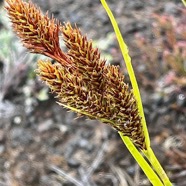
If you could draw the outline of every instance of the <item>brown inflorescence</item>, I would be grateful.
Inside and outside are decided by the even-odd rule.
[[[60,50],[59,37],[59,33],[60,23],[56,20],[54,18],[50,19],[48,16],[48,14],[44,15],[42,14],[40,9],[38,8],[32,3],[23,2],[22,0],[6,0],[6,1],[9,5],[5,7],[8,11],[9,17],[11,21],[13,24],[12,25],[14,30],[21,39],[25,47],[34,53],[38,53],[43,54],[52,58],[56,60],[61,63],[69,63],[71,62],[66,54]]]
[[[21,0],[5,0],[8,4],[6,8],[13,25],[13,27],[18,36],[22,39],[24,46],[34,53],[40,53],[50,57],[56,61],[52,63],[48,60],[38,60],[38,66],[37,73],[56,95],[59,101],[59,103],[68,108],[72,108],[72,110],[87,116],[92,119],[98,119],[105,123],[109,124],[118,131],[122,132],[126,136],[130,137],[136,146],[142,149],[146,149],[145,140],[141,122],[141,118],[138,111],[137,104],[132,91],[124,81],[124,76],[119,71],[118,67],[110,65],[106,65],[106,60],[101,59],[99,50],[93,47],[92,41],[87,39],[87,37],[82,35],[80,30],[75,25],[74,29],[69,22],[62,25],[53,19],[49,19],[48,15],[43,16],[39,10],[31,3],[22,2]],[[61,50],[59,44],[59,32],[62,33],[64,42],[68,50],[66,53]]]

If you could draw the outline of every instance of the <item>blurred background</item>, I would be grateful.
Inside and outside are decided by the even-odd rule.
[[[44,56],[31,54],[23,48],[19,40],[12,31],[2,0],[0,10],[0,186],[147,186],[151,185],[139,167],[122,142],[116,131],[108,126],[97,121],[84,118],[75,119],[77,115],[64,109],[57,104],[55,99],[46,85],[41,82],[35,73],[36,61]],[[128,46],[139,85],[152,144],[152,148],[175,186],[186,186],[186,177],[186,10],[180,0],[171,1],[167,0],[160,1],[156,0],[107,0],[117,20]],[[86,0],[82,1],[76,0],[33,0],[44,12],[48,11],[49,15],[53,15],[62,22],[76,23],[83,33],[87,35],[89,39],[93,39],[94,45],[100,49],[103,58],[107,58],[107,63],[120,66],[121,73],[125,74],[126,80],[130,84],[128,76],[112,26],[99,0]]]

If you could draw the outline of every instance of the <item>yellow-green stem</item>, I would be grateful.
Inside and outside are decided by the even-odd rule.
[[[159,178],[147,162],[134,145],[131,140],[127,136],[123,136],[123,135],[120,131],[119,133],[121,137],[121,138],[125,144],[129,151],[132,155],[134,158],[138,163],[151,183],[155,186],[163,186],[163,185]],[[61,103],[57,103],[66,108],[82,114],[87,115],[91,117],[92,117],[91,115],[87,113],[77,109]],[[102,120],[102,118],[100,118],[98,119],[104,122],[109,122],[106,120]],[[148,156],[147,152],[145,155],[148,157]],[[150,163],[150,160],[149,161]]]
[[[183,3],[186,8],[186,0],[182,0]]]
[[[145,137],[145,141],[147,148],[150,146],[150,141],[147,126],[146,128],[146,123],[144,114],[143,109],[141,98],[138,86],[136,79],[131,62],[131,59],[128,53],[128,49],[127,46],[124,41],[118,26],[116,21],[110,9],[105,0],[100,0],[108,15],[113,26],[121,51],[127,68],[133,89],[134,95],[137,101],[139,111],[140,115],[142,118],[142,124]]]
[[[127,136],[123,136],[123,134],[119,132],[120,136],[128,149],[134,158],[138,163],[141,168],[144,172],[146,176],[147,176],[149,180],[152,184],[152,185],[157,186],[163,186],[163,184],[159,178],[147,162],[137,149],[131,141]]]
[[[151,164],[153,168],[154,168],[157,173],[161,178],[164,184],[164,185],[169,186],[173,185],[172,184],[167,176],[165,172],[161,166],[154,153],[151,148],[148,148],[147,151],[142,151]]]
[[[110,9],[105,0],[100,0],[109,17],[112,24],[122,53],[129,75],[133,89],[134,95],[137,101],[140,116],[142,117],[142,124],[145,137],[145,141],[147,149],[147,153],[146,151],[142,151],[146,156],[155,170],[162,180],[165,186],[170,186],[172,185],[167,176],[153,152],[150,146],[150,141],[148,131],[146,124],[143,108],[140,94],[138,86],[136,79],[131,62],[131,59],[128,53],[128,49],[127,46],[124,41],[117,23]],[[131,153],[145,173],[152,184],[153,179],[154,180],[153,185],[157,186],[162,185],[162,183],[159,178],[155,173],[150,167],[138,150],[136,149],[131,140],[127,137],[124,137],[120,132],[120,135],[123,141]],[[152,173],[154,177],[152,178],[151,176]],[[148,174],[150,170],[151,174]],[[145,163],[145,166],[142,164]]]

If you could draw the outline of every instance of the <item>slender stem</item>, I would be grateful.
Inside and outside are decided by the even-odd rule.
[[[163,184],[157,175],[150,166],[144,158],[137,149],[131,141],[127,136],[123,136],[123,134],[119,132],[121,138],[130,152],[134,158],[138,163],[142,170],[143,170],[145,174],[148,178],[151,183],[155,186],[163,186]]]
[[[108,15],[113,26],[121,51],[126,64],[127,70],[128,71],[131,82],[133,88],[133,92],[135,97],[137,101],[139,112],[139,113],[142,118],[142,124],[145,137],[145,141],[147,148],[150,147],[150,141],[148,131],[146,124],[143,108],[140,94],[137,82],[133,69],[131,62],[131,59],[128,53],[128,49],[127,46],[124,41],[120,31],[117,23],[110,9],[105,0],[100,0]]]
[[[182,0],[182,2],[186,8],[186,0]]]
[[[129,138],[120,133],[120,136],[130,152],[138,163],[146,175],[153,185],[158,186],[159,186],[163,185],[161,181],[159,179],[161,178],[163,182],[165,186],[170,186],[172,185],[163,169],[157,159],[152,150],[150,146],[150,140],[148,130],[146,124],[141,98],[136,78],[133,69],[131,62],[131,59],[128,50],[127,46],[124,41],[117,23],[110,9],[105,0],[100,0],[109,17],[115,32],[121,50],[129,75],[133,89],[134,95],[137,101],[140,116],[142,117],[142,124],[145,137],[145,141],[147,149],[147,151],[142,151],[158,174],[160,176],[159,178],[153,170],[145,160],[138,150],[136,148],[132,142]]]
[[[165,172],[161,166],[154,153],[151,148],[148,148],[147,151],[142,151],[149,161],[159,176],[162,180],[165,186],[172,186],[172,184],[167,176]]]

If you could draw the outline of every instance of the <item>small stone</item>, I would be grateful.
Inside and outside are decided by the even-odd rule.
[[[43,132],[49,130],[51,127],[53,123],[53,120],[52,119],[48,119],[43,122],[39,124],[38,129],[39,132]]]
[[[86,149],[89,145],[89,142],[85,139],[80,139],[78,145],[79,143],[79,147],[82,148]]]
[[[80,166],[80,162],[79,162],[76,160],[72,158],[71,157],[68,161],[68,163],[69,167],[74,168],[78,168]]]
[[[165,3],[164,9],[165,13],[170,14],[176,14],[178,11],[178,9],[176,5],[174,5],[176,4],[172,2],[169,2]]]
[[[2,154],[3,153],[5,149],[4,145],[0,145],[0,154]]]
[[[15,116],[13,119],[13,123],[18,125],[21,124],[22,120],[21,116]]]
[[[183,106],[186,105],[186,98],[184,94],[179,94],[177,97],[177,103],[179,106]]]

